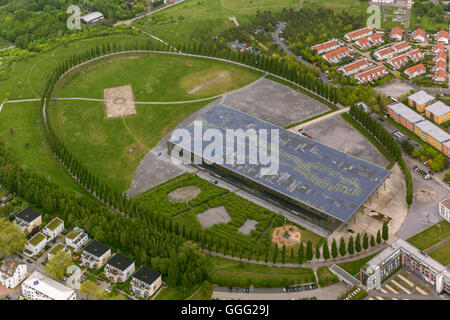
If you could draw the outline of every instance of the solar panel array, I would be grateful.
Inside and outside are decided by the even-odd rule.
[[[225,135],[225,129],[241,129],[245,131],[249,129],[267,129],[270,143],[270,129],[278,129],[279,135],[279,169],[277,174],[271,175],[261,175],[260,169],[268,165],[254,164],[249,159],[249,151],[255,150],[255,145],[248,139],[243,140],[235,139],[234,145],[228,145],[224,142],[222,153],[232,150],[237,150],[238,146],[245,148],[245,164],[239,164],[222,162],[222,166],[278,192],[318,210],[341,221],[346,222],[387,177],[390,172],[383,168],[306,138],[242,112],[223,105],[216,105],[197,120],[202,122],[202,132],[208,129],[217,129]],[[194,140],[188,141],[172,138],[171,141],[186,150],[194,150]],[[194,121],[186,128],[194,139]],[[209,142],[203,142],[204,151]],[[213,158],[203,155],[205,159],[213,160]],[[268,155],[271,151],[269,142]],[[216,153],[211,153],[213,157]]]

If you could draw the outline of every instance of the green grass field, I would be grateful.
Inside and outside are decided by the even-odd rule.
[[[365,265],[371,258],[375,256],[378,252],[376,253],[360,259],[358,260],[342,263],[338,264],[339,268],[340,267],[349,273],[354,276],[358,274],[360,271],[361,267]]]
[[[414,30],[413,29],[420,26],[420,27],[426,31],[435,33],[436,32],[442,29],[447,30],[448,30],[448,24],[444,23],[436,23],[432,21],[432,18],[425,16],[418,18],[415,13],[411,10],[410,25],[410,29]]]
[[[441,221],[441,222],[428,228],[421,232],[407,239],[407,241],[419,249],[422,250],[426,249],[434,245],[444,239],[450,236],[450,223],[445,221]],[[442,232],[442,237],[441,235]]]
[[[450,264],[450,243],[447,243],[447,244],[437,249],[430,253],[430,256],[445,266],[449,264]]]
[[[136,105],[137,114],[118,118],[105,118],[105,106],[102,102],[80,101],[55,101],[50,103],[48,110],[49,118],[56,132],[70,150],[93,172],[100,178],[119,190],[124,191],[128,188],[134,176],[135,170],[146,153],[163,137],[180,122],[211,101],[182,104],[166,105]],[[123,85],[131,84],[135,101],[184,101],[210,97],[245,86],[259,78],[259,73],[224,63],[203,59],[192,59],[179,56],[161,55],[147,55],[139,57],[127,56],[101,62],[98,66],[88,67],[70,76],[70,81],[62,80],[52,96],[61,97],[74,97],[103,98],[103,89]],[[211,76],[217,80],[217,74],[225,72],[229,75],[215,82],[209,82]],[[194,94],[188,94],[190,90],[206,83],[208,84]]]

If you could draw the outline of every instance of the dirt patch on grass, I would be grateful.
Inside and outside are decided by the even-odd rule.
[[[219,70],[211,70],[201,71],[190,74],[186,76],[181,80],[180,85],[188,94],[197,95],[209,95],[216,94],[219,92],[223,92],[228,91],[232,84],[232,77],[230,72],[223,70]]]
[[[185,186],[187,187],[182,187],[172,191],[171,192],[167,194],[167,200],[173,202],[183,202],[188,201],[194,199],[201,193],[201,189],[199,187],[193,186]]]
[[[188,94],[192,94],[214,84],[219,81],[223,78],[227,77],[230,75],[226,72],[221,72],[216,78],[210,79],[205,81],[199,85],[193,88],[192,90],[188,91]]]
[[[231,218],[228,213],[225,207],[221,206],[219,207],[209,209],[202,213],[196,215],[197,218],[203,229],[207,228],[219,223],[227,223],[231,221]]]
[[[111,88],[107,88],[103,90],[103,94],[106,112],[106,117],[109,118],[121,117],[133,114],[136,114],[136,110],[135,103],[132,90],[131,85],[127,85],[123,86],[115,87]]]
[[[301,235],[300,231],[297,227],[290,225],[285,225],[274,230],[272,236],[272,242],[276,243],[279,248],[282,248],[284,244],[287,247],[291,247],[296,245],[300,243],[301,239]]]

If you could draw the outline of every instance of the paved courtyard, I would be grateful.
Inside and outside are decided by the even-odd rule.
[[[408,82],[400,80],[401,79],[396,79],[389,81],[380,86],[378,86],[374,88],[377,92],[382,93],[388,96],[393,96],[391,97],[397,98],[401,95],[407,93],[412,90],[414,89]]]

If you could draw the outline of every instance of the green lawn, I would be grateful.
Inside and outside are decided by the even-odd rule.
[[[432,226],[406,240],[419,249],[422,250],[426,249],[434,245],[444,239],[450,236],[450,224],[444,220],[437,224]],[[440,235],[442,231],[442,236]]]
[[[349,273],[354,276],[357,275],[360,271],[361,267],[365,265],[369,260],[375,256],[378,252],[376,253],[368,256],[354,261],[346,262],[338,264],[339,268],[340,267]]]
[[[205,281],[200,288],[201,289],[190,298],[187,300],[211,300],[212,295],[213,291],[213,286],[209,281]]]
[[[184,288],[169,286],[166,288],[162,289],[162,290],[159,295],[154,299],[157,300],[184,300],[188,298],[203,284],[199,284],[191,288],[186,289]]]
[[[299,0],[188,0],[183,3],[162,11],[153,15],[151,23],[147,16],[134,22],[135,26],[152,34],[166,41],[173,43],[188,42],[191,40],[198,40],[207,33],[214,35],[220,34],[223,30],[234,26],[234,23],[227,18],[235,16],[240,24],[245,22],[258,11],[270,10],[277,11],[283,8],[290,8],[297,9],[301,6]]]
[[[305,268],[271,267],[262,265],[247,263],[215,257],[210,257],[213,264],[213,270],[211,274],[210,281],[222,286],[248,286],[253,285],[256,287],[277,287],[298,284],[315,282],[315,277],[313,271],[310,269]]]
[[[127,190],[133,178],[135,171],[143,157],[162,138],[180,122],[211,101],[205,101],[194,103],[167,105],[136,105],[137,114],[119,118],[105,118],[105,106],[102,102],[82,101],[57,101],[50,103],[48,110],[49,118],[58,136],[63,140],[67,147],[84,164],[101,179],[121,191]],[[64,81],[52,96],[61,97],[78,97],[103,98],[103,89],[122,85],[132,84],[135,101],[183,101],[209,97],[239,88],[252,82],[261,77],[259,73],[228,64],[204,59],[194,59],[177,56],[163,55],[146,55],[138,57],[125,57],[115,58],[111,61],[104,61],[94,68],[85,69],[73,75],[70,82]],[[210,80],[209,76],[214,74],[214,78],[222,72],[227,72],[228,76],[215,83],[208,85],[194,94],[188,94],[190,90]]]
[[[317,273],[319,284],[322,287],[328,286],[334,284],[338,282],[337,276],[332,273],[331,272],[328,267],[320,267],[317,269]]]

